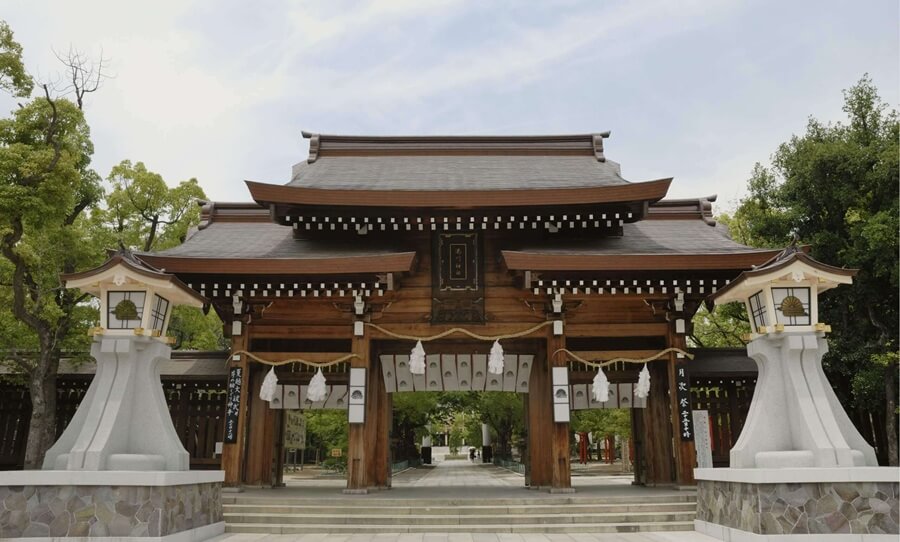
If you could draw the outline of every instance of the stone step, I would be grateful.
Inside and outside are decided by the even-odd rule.
[[[504,506],[483,505],[479,506],[363,506],[295,505],[229,504],[223,506],[224,513],[234,515],[246,515],[337,514],[355,517],[369,515],[415,516],[428,515],[497,515],[520,514],[533,515],[554,514],[627,513],[652,511],[661,513],[676,512],[693,512],[696,508],[696,502],[666,502],[662,503],[583,504],[510,505]]]
[[[667,513],[652,512],[591,514],[510,514],[488,515],[376,515],[352,516],[337,514],[224,514],[225,521],[230,524],[270,524],[339,525],[345,524],[380,525],[480,525],[503,524],[515,525],[522,524],[593,524],[655,523],[677,521],[694,521],[695,511]]]
[[[333,534],[350,534],[363,533],[367,534],[386,533],[559,533],[613,533],[636,532],[694,531],[693,521],[666,521],[664,522],[630,523],[574,523],[562,525],[556,524],[519,524],[513,525],[493,524],[445,525],[329,525],[230,523],[226,523],[226,533],[288,534],[324,533]]]
[[[448,499],[428,498],[423,499],[403,498],[385,498],[371,495],[327,498],[283,497],[274,492],[271,497],[261,497],[243,496],[239,494],[222,494],[223,505],[274,505],[291,506],[328,505],[347,509],[358,507],[410,506],[435,508],[469,506],[557,505],[590,504],[594,505],[615,504],[687,503],[696,503],[696,491],[682,491],[677,494],[662,495],[582,497],[577,496],[551,495],[539,497],[507,498],[452,498]]]

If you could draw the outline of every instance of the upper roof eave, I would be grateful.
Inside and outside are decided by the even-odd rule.
[[[668,190],[673,178],[666,178],[652,181],[607,186],[580,188],[555,188],[496,190],[372,190],[324,189],[268,184],[250,181],[245,181],[254,200],[261,205],[280,204],[302,205],[378,207],[452,208],[515,207],[623,203],[646,201],[653,203],[662,199]]]

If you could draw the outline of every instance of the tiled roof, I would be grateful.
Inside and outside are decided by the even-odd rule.
[[[204,229],[197,232],[180,245],[167,250],[151,253],[155,256],[203,258],[289,259],[307,259],[338,258],[395,254],[399,251],[393,246],[374,243],[369,238],[359,238],[349,243],[336,240],[324,240],[294,239],[291,227],[270,223],[246,223],[212,222]]]
[[[424,155],[420,156],[368,156],[322,157],[312,163],[303,162],[295,166],[289,186],[308,188],[342,190],[437,190],[441,191],[460,190],[498,190],[579,188],[624,185],[629,183],[621,176],[618,164],[610,161],[600,162],[593,156],[525,156],[493,155],[485,156],[453,155],[445,156]]]
[[[570,255],[612,255],[729,253],[770,252],[767,250],[750,248],[734,241],[729,237],[727,229],[722,225],[712,226],[701,220],[666,220],[655,219],[623,224],[623,235],[619,237],[600,237],[588,240],[573,240],[525,246],[514,250],[532,253]]]

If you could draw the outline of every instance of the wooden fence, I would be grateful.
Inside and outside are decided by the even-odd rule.
[[[163,387],[176,430],[191,459],[191,469],[219,469],[220,457],[215,455],[215,444],[223,439],[226,382],[222,380],[171,380],[163,378]],[[26,386],[0,381],[0,470],[22,469],[31,411],[30,399]],[[60,377],[57,382],[57,437],[61,434],[75,413],[89,386],[91,374],[84,377]]]
[[[729,377],[703,377],[691,379],[691,397],[693,410],[707,410],[709,415],[713,461],[714,467],[727,467],[729,463],[729,451],[737,441],[746,419],[756,383],[756,377],[733,378]]]

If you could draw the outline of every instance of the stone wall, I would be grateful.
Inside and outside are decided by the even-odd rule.
[[[894,482],[866,482],[782,483],[758,484],[737,482],[698,480],[698,520],[758,534],[815,534],[838,533],[871,534],[898,534],[898,484]]]
[[[0,486],[0,539],[12,537],[99,537],[104,536],[159,537],[222,522],[221,483],[192,484],[165,486]]]

